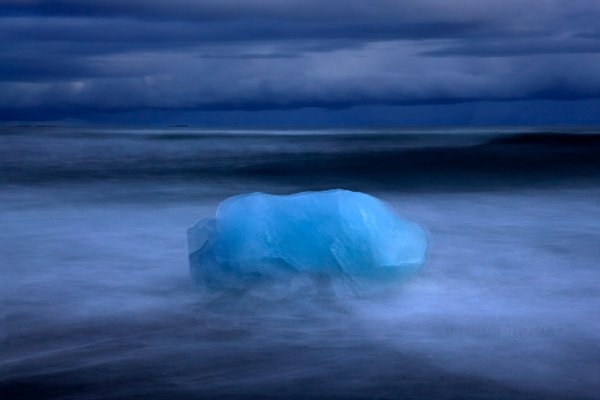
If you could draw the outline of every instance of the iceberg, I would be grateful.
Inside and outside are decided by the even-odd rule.
[[[240,289],[254,284],[267,282],[292,283],[299,277],[330,281],[361,282],[389,282],[411,275],[424,263],[427,245],[426,233],[416,224],[402,219],[383,201],[364,193],[337,189],[318,192],[305,192],[288,195],[257,193],[238,195],[224,200],[218,207],[215,218],[201,220],[188,230],[188,245],[190,268],[193,279],[199,286],[209,289]]]

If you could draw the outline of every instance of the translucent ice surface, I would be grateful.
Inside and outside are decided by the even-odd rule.
[[[320,192],[306,192],[290,195],[277,195],[254,193],[235,196],[227,199],[219,205],[215,218],[201,220],[188,230],[188,244],[190,265],[193,278],[201,286],[207,288],[241,288],[254,283],[271,282],[293,283],[308,277],[322,281],[368,282],[387,282],[410,275],[424,262],[427,244],[426,234],[417,224],[399,218],[388,205],[375,197],[363,193],[344,190],[331,190]]]

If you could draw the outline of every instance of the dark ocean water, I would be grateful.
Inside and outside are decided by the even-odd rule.
[[[27,128],[0,129],[0,307],[0,398],[5,399],[205,399],[223,398],[476,399],[597,399],[600,383],[600,135],[591,130],[500,129],[309,131],[235,131]],[[388,201],[399,213],[427,228],[431,242],[428,261],[419,275],[388,292],[368,297],[319,297],[312,295],[283,299],[246,295],[210,301],[193,288],[188,271],[185,232],[197,219],[212,216],[218,203],[227,196],[250,191],[286,193],[335,187],[364,191]]]

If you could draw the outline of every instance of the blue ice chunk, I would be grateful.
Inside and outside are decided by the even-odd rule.
[[[425,260],[427,241],[425,233],[418,225],[398,217],[388,205],[375,197],[363,193],[344,190],[330,190],[319,192],[304,192],[291,195],[277,195],[254,193],[235,196],[224,200],[219,206],[215,218],[201,220],[188,230],[188,243],[190,267],[194,280],[205,288],[239,288],[256,282],[273,281],[290,281],[299,275],[305,275],[330,279],[345,278],[354,281],[365,279],[378,281],[404,277],[415,271]]]

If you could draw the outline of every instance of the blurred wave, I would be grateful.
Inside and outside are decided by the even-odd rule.
[[[393,186],[410,190],[456,190],[539,185],[544,186],[585,182],[598,183],[600,167],[600,133],[589,131],[569,133],[546,132],[512,133],[490,131],[454,133],[430,132],[337,133],[328,131],[308,133],[302,131],[290,134],[252,132],[244,134],[225,132],[133,131],[129,132],[27,129],[16,130],[5,128],[0,151],[0,183],[75,182],[95,180],[167,179],[198,180],[215,179],[268,181],[276,183],[283,181],[320,187],[365,184],[381,187]]]

